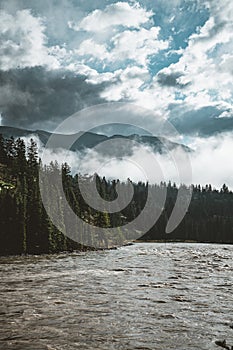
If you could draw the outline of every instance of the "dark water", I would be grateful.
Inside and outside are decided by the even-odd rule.
[[[221,349],[215,345],[215,340],[226,339],[228,344],[233,345],[233,331],[230,327],[233,322],[233,263],[232,258],[233,246],[185,244],[137,244],[114,251],[64,254],[53,256],[0,258],[1,305],[0,310],[0,349],[6,350],[11,349],[29,350],[118,349],[130,350],[143,349],[176,349],[180,350],[197,349]]]

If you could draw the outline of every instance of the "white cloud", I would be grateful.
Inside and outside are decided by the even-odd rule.
[[[40,155],[45,151],[43,158],[47,165],[52,161],[57,160],[59,164],[66,162],[71,166],[72,172],[92,175],[96,173],[107,178],[113,178],[125,181],[129,178],[134,181],[145,181],[149,180],[150,183],[160,183],[160,181],[174,181],[179,185],[181,180],[177,166],[174,162],[173,157],[175,154],[175,159],[179,159],[179,167],[184,173],[180,175],[184,178],[185,172],[187,159],[183,157],[179,146],[168,154],[164,154],[154,153],[152,149],[148,146],[143,145],[133,146],[131,155],[117,158],[113,155],[102,154],[96,150],[87,150],[84,152],[75,152],[58,149],[55,153],[48,149],[44,150],[39,143],[40,147]],[[232,134],[225,134],[217,137],[201,138],[197,138],[190,140],[189,145],[194,151],[189,154],[192,170],[192,178],[185,182],[187,185],[194,184],[200,184],[204,186],[210,184],[216,188],[221,188],[224,183],[233,189],[233,165],[230,161],[233,147],[233,143]]]
[[[231,54],[224,54],[222,57],[221,64],[220,62],[219,68],[221,72],[231,73],[229,74],[233,75],[233,55]]]
[[[94,83],[106,81],[112,82],[112,86],[108,87],[100,96],[108,101],[118,101],[123,99],[136,100],[140,103],[136,98],[138,96],[144,106],[145,101],[142,95],[141,87],[149,82],[151,78],[149,71],[147,67],[150,55],[155,55],[161,50],[168,48],[169,42],[158,39],[159,31],[159,27],[153,27],[149,29],[142,28],[138,30],[126,30],[113,36],[113,37],[109,43],[98,43],[93,39],[88,39],[82,42],[78,50],[76,50],[76,54],[84,57],[85,67],[93,60],[109,66],[116,67],[117,68],[113,72],[99,73],[93,69],[85,69],[84,72],[88,77],[87,81]],[[130,61],[133,62],[124,69],[120,68],[125,61]],[[154,98],[151,95],[151,100]]]
[[[232,156],[233,142],[232,134],[228,134],[220,135],[217,137],[215,136],[207,138],[196,138],[190,143],[190,147],[192,147],[195,151],[191,157],[193,172],[193,182],[196,183],[206,184],[210,183],[216,187],[219,188],[225,183],[233,189],[233,164],[230,160]]]
[[[150,83],[151,78],[149,72],[146,68],[141,68],[141,75],[133,77],[127,74],[125,75],[124,70],[120,75],[119,80],[110,86],[101,93],[101,97],[105,98],[108,101],[113,101],[128,100],[135,103],[139,106],[147,108],[152,110],[156,112],[159,116],[163,118],[168,117],[168,113],[167,110],[169,103],[179,104],[179,101],[175,101],[175,97],[173,92],[169,89],[165,89],[155,83]],[[131,67],[135,69],[139,67]]]
[[[76,24],[73,22],[68,22],[69,27],[75,30],[84,30],[90,32],[99,32],[107,30],[111,27],[116,26],[121,26],[129,28],[139,28],[143,24],[147,23],[150,19],[152,17],[153,13],[142,8],[138,3],[130,4],[126,2],[119,2],[109,5],[103,10],[98,9],[92,12],[82,19],[80,23]]]
[[[74,52],[74,58],[78,63],[71,63],[68,68],[75,71],[81,70],[87,77],[87,82],[94,84],[107,81],[112,83],[100,96],[108,101],[116,101],[125,100],[136,101],[144,106],[145,100],[150,100],[150,107],[155,105],[154,97],[150,94],[148,90],[143,93],[151,78],[148,67],[150,61],[150,57],[156,55],[162,50],[166,50],[169,46],[170,40],[163,40],[159,38],[160,31],[160,27],[154,25],[151,19],[153,13],[144,9],[138,4],[129,4],[125,2],[119,2],[107,6],[102,10],[96,10],[84,18],[77,27],[70,23],[69,26],[77,30],[82,29],[88,31],[90,36],[82,41]],[[100,67],[106,72],[98,73]],[[151,89],[150,93],[155,93]]]
[[[232,72],[232,55],[228,52],[233,50],[233,29],[232,4],[226,0],[226,8],[227,16],[224,18],[224,7],[220,5],[214,0],[210,7],[210,16],[204,25],[197,30],[197,33],[193,34],[189,37],[188,44],[186,48],[182,50],[182,55],[177,63],[173,63],[169,66],[161,70],[159,74],[170,76],[180,73],[182,74],[178,80],[179,83],[188,85],[182,90],[183,96],[183,107],[196,110],[206,106],[211,106],[224,107],[232,109],[232,93],[233,89]],[[173,98],[167,103],[176,103],[175,96],[178,87],[174,86],[169,89],[173,92]],[[170,87],[164,86],[164,90]],[[156,81],[154,87],[157,88]]]
[[[139,30],[129,31],[125,31],[113,37],[112,42],[114,46],[113,50],[111,52],[110,61],[124,60],[128,60],[127,59],[136,61],[140,65],[146,66],[147,62],[148,56],[157,54],[159,51],[167,49],[169,45],[168,41],[159,40],[158,37],[160,29],[159,27],[153,27],[149,29],[142,28]]]
[[[104,157],[94,151],[90,151],[82,160],[80,164],[83,173],[94,174],[97,170],[100,175],[112,178],[118,178],[125,181],[128,177],[135,181],[145,180],[145,170],[151,182],[158,183],[162,180],[166,181],[170,180],[180,184],[180,176],[178,172],[177,167],[172,160],[172,155],[174,152],[179,159],[181,168],[185,169],[186,165],[186,159],[182,165],[182,157],[178,148],[169,155],[154,154],[150,148],[145,146],[134,147],[133,155],[121,160],[108,157]],[[233,147],[233,143],[232,134],[225,134],[220,137],[196,138],[188,144],[195,151],[190,154],[190,158],[192,169],[192,183],[202,185],[211,184],[218,189],[225,183],[233,190],[233,165],[230,161]],[[161,179],[161,170],[163,177]]]
[[[132,66],[127,68],[124,70],[119,70],[115,72],[114,76],[116,83],[109,87],[101,93],[101,97],[105,98],[108,101],[118,101],[124,99],[134,100],[141,86],[147,82],[150,78],[149,72],[147,68],[143,68],[136,66]]]
[[[125,80],[124,73],[125,69],[121,65],[128,61],[131,66],[148,68],[150,57],[156,55],[161,51],[169,48],[169,40],[161,40],[159,37],[160,27],[154,27],[150,24],[145,28],[140,24],[137,30],[123,30],[117,32],[113,30],[110,38],[93,35],[91,39],[87,39],[82,42],[76,54],[82,57],[83,63],[88,64],[102,65],[109,73],[108,77],[113,84],[100,95],[110,101],[117,101],[128,99],[146,107],[160,109],[160,113],[169,116],[169,104],[179,104],[183,101],[187,108],[197,109],[206,106],[218,106],[231,97],[232,86],[231,67],[231,57],[219,54],[220,48],[232,43],[233,36],[230,22],[232,5],[227,0],[223,0],[227,5],[227,21],[223,22],[223,16],[218,13],[223,11],[223,6],[217,6],[217,0],[214,5],[206,4],[210,10],[210,16],[206,23],[190,36],[187,47],[179,52],[182,55],[178,62],[167,67],[159,72],[167,75],[179,72],[183,73],[177,80],[178,84],[187,85],[183,91],[183,99],[177,101],[177,86],[162,86],[158,84],[157,77],[153,79],[151,74],[151,85],[148,77],[141,78],[129,76]],[[93,16],[101,27],[99,18],[103,13],[107,16],[109,8],[114,9],[115,3],[106,7],[103,11],[97,10],[84,18],[85,22]],[[106,79],[107,75],[97,74],[88,75],[89,81],[93,83],[99,79]]]
[[[227,22],[233,21],[233,5],[231,0],[220,0],[222,1],[216,0],[206,0],[204,3],[209,9],[212,15],[213,14],[217,19],[218,23],[222,22],[226,23]]]
[[[106,48],[106,45],[104,44],[100,44],[96,43],[93,39],[86,39],[88,40],[84,40],[80,45],[78,50],[76,50],[76,53],[81,56],[93,56],[91,57],[101,60],[99,61],[103,61],[109,58],[109,53]]]
[[[52,46],[47,49],[49,55],[53,57],[61,68],[63,65],[65,68],[67,61],[69,62],[73,54],[72,50],[67,50],[66,47],[61,47],[58,45],[54,45],[56,46]],[[56,68],[56,65],[55,66]]]
[[[86,76],[86,82],[94,85],[103,83],[104,82],[115,82],[119,77],[122,71],[121,69],[114,72],[108,72],[100,73],[96,70],[83,63],[75,62],[71,62],[66,68],[71,71],[75,73],[75,74],[82,75]]]
[[[229,0],[211,0],[198,3],[202,9],[204,4],[209,8],[210,16],[204,25],[196,30],[187,40],[187,48],[173,51],[182,55],[178,62],[170,65],[159,72],[167,75],[179,72],[183,74],[176,80],[180,84],[190,84],[181,90],[176,86],[171,86],[159,84],[157,77],[153,77],[153,68],[150,64],[151,57],[158,55],[154,58],[155,64],[157,56],[161,62],[160,51],[169,49],[170,39],[160,37],[160,28],[154,26],[152,11],[134,2],[116,2],[91,12],[78,22],[77,18],[83,15],[83,8],[72,16],[69,11],[70,21],[75,18],[76,22],[69,22],[69,27],[81,32],[71,32],[67,27],[71,40],[66,41],[68,45],[48,47],[44,18],[33,16],[29,10],[18,11],[15,15],[8,15],[3,11],[0,16],[0,28],[2,43],[0,50],[0,68],[6,70],[12,68],[44,65],[53,68],[61,67],[72,71],[76,74],[86,75],[86,82],[92,84],[109,83],[105,90],[101,92],[101,97],[109,101],[132,101],[139,105],[156,110],[160,115],[168,117],[173,105],[179,105],[182,111],[196,110],[206,106],[214,106],[223,111],[221,117],[231,116],[232,110],[233,87],[232,76],[233,57],[231,53],[233,48],[233,3]],[[182,0],[172,0],[167,6],[176,6],[177,11],[184,11]],[[168,10],[170,21],[177,22]],[[23,102],[31,96],[21,96]],[[84,6],[86,10],[90,6]],[[166,52],[172,54],[172,50]],[[182,98],[176,97],[182,94]],[[67,24],[67,15],[65,20]]]
[[[231,110],[225,111],[224,112],[220,114],[218,118],[232,118],[233,116],[233,108],[229,109]]]
[[[130,60],[134,61],[139,65],[143,66],[147,65],[149,55],[156,55],[159,51],[167,49],[169,45],[168,41],[158,40],[159,31],[159,27],[153,27],[149,29],[141,28],[140,30],[124,31],[113,36],[109,43],[100,43],[96,42],[93,38],[85,40],[81,43],[79,49],[75,52],[81,56],[90,56],[95,59],[101,62],[112,63],[118,65],[126,60]]]
[[[45,27],[41,18],[33,16],[29,10],[22,10],[16,12],[15,16],[9,14],[4,11],[0,11],[0,37],[1,41],[0,52],[0,69],[7,70],[13,68],[19,68],[32,67],[40,65],[45,65],[51,68],[58,68],[59,64],[55,57],[51,56],[46,45],[46,37],[44,33]]]
[[[184,76],[180,79],[184,83],[190,82],[192,84],[189,89],[193,92],[199,92],[203,89],[217,89],[221,86],[228,84],[231,80],[223,72],[219,72],[217,58],[212,53],[216,46],[226,43],[233,39],[233,34],[225,28],[220,29],[214,34],[210,33],[215,30],[215,21],[213,17],[211,17],[200,30],[199,34],[193,34],[189,39],[187,49],[183,50],[183,54],[178,62],[165,68],[161,72],[167,74],[171,74],[177,72],[182,72]]]

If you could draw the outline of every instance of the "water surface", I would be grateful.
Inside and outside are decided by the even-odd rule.
[[[233,346],[233,331],[230,327],[233,323],[233,264],[232,260],[233,246],[194,244],[151,244],[144,243],[109,251],[63,254],[48,256],[8,257],[0,258],[0,350],[50,350],[99,349],[104,350],[119,349],[126,350],[149,349],[174,349],[178,350],[199,349],[219,349],[214,341],[226,339],[229,344]]]

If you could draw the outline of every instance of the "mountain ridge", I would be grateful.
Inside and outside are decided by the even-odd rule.
[[[171,141],[164,137],[153,136],[133,134],[127,136],[118,134],[109,136],[102,134],[98,134],[91,132],[81,132],[70,134],[56,134],[58,142],[57,143],[62,149],[62,144],[67,142],[67,138],[74,138],[76,135],[78,139],[73,143],[70,149],[73,151],[80,151],[86,149],[91,149],[105,141],[110,141],[119,138],[136,142],[142,144],[142,145],[151,147],[155,152],[162,153],[166,153],[180,146],[185,152],[190,152],[191,150],[189,147],[183,144]],[[52,134],[52,132],[36,129],[38,130],[31,130],[18,128],[7,126],[0,126],[0,133],[4,138],[8,138],[13,137],[15,138],[35,136],[39,139],[44,147]]]

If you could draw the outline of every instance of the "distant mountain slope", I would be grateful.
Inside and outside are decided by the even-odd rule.
[[[75,141],[71,148],[72,151],[78,151],[86,149],[91,149],[105,141],[109,141],[114,140],[118,138],[122,138],[122,140],[132,140],[138,143],[142,144],[146,146],[150,146],[156,153],[165,153],[180,146],[185,152],[189,152],[192,150],[190,148],[182,144],[177,143],[170,141],[166,138],[153,136],[143,136],[135,134],[127,136],[117,135],[109,136],[103,135],[87,132],[80,136],[81,132],[76,134],[70,135],[64,134],[58,135],[58,140],[57,144],[62,148],[62,145],[70,138],[77,138],[77,141]],[[23,137],[29,137],[33,135],[37,136],[43,145],[44,145],[48,142],[49,138],[52,134],[49,132],[41,130],[35,130],[35,131],[17,128],[4,126],[0,126],[0,133],[6,138],[10,138],[12,135],[14,138]],[[127,153],[127,149],[123,150]]]

